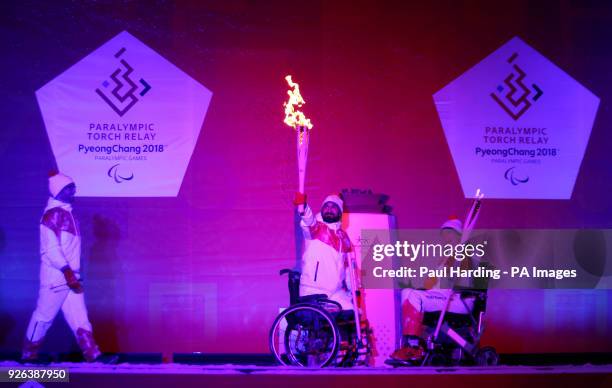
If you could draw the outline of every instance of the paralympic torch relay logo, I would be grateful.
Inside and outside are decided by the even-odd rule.
[[[106,79],[102,85],[104,89],[96,88],[95,92],[121,117],[134,106],[138,100],[135,93],[139,87],[130,77],[134,70],[125,59],[120,59],[121,55],[127,50],[123,47],[113,56],[119,59],[120,66],[110,75],[113,86],[108,94],[104,91],[112,84]],[[142,97],[152,88],[142,77],[139,81],[143,88],[138,94]]]
[[[36,94],[54,155],[60,169],[75,178],[80,187],[79,194],[85,196],[177,196],[212,96],[210,91],[153,50],[128,33],[123,31],[38,90]]]
[[[480,187],[489,198],[570,199],[584,154],[599,104],[598,98],[541,54],[520,39],[515,37],[436,93],[433,97],[455,166],[466,197],[470,197]]]
[[[532,86],[534,93],[525,85],[524,80],[527,74],[515,63],[513,63],[519,54],[515,53],[508,59],[508,63],[512,65],[512,71],[504,80],[503,85],[497,85],[497,93],[491,93],[490,95],[509,116],[516,121],[533,105],[528,96],[533,94],[532,101],[537,101],[543,94],[542,90],[534,83]],[[507,87],[507,93],[505,90]]]

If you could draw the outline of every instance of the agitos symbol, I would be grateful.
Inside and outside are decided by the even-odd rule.
[[[110,97],[101,88],[96,88],[95,92],[121,117],[135,105],[138,100],[135,93],[139,86],[129,76],[134,70],[124,58],[119,60],[121,65],[109,76],[116,86],[110,92]],[[142,97],[152,88],[142,77],[139,81],[143,88],[139,94]],[[115,54],[115,58],[120,58],[122,54],[127,50],[123,47]],[[111,85],[106,79],[102,84],[103,88],[107,88]],[[122,92],[125,87],[126,90]]]
[[[129,181],[133,179],[134,178],[134,174],[132,172],[130,176],[123,176],[118,173],[118,169],[120,164],[115,164],[108,170],[107,175],[112,178],[113,178],[116,183],[121,183],[124,181]]]
[[[501,107],[516,121],[532,106],[532,102],[528,98],[535,90],[535,95],[531,98],[535,102],[543,95],[543,91],[535,84],[532,84],[533,91],[526,86],[523,81],[527,74],[513,61],[518,57],[518,53],[514,53],[508,58],[507,62],[512,65],[513,71],[504,79],[504,83],[509,89],[505,95],[501,95],[505,88],[500,84],[497,88],[497,94],[494,92],[490,94],[493,99]]]
[[[526,183],[529,181],[529,177],[519,178],[516,177],[514,173],[515,167],[511,167],[505,171],[504,176],[505,179],[510,181],[512,185],[516,186],[522,183]]]

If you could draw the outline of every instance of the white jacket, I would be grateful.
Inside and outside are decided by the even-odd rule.
[[[300,295],[325,294],[331,299],[340,302],[345,307],[350,301],[346,300],[349,296],[347,287],[351,286],[347,274],[346,253],[351,252],[352,245],[348,236],[341,228],[341,223],[325,223],[321,218],[320,214],[314,215],[310,207],[306,206],[301,222],[305,237],[305,248],[301,265]]]
[[[80,268],[81,239],[78,225],[72,214],[72,209],[71,205],[57,200],[50,197],[40,222],[40,247],[41,261],[40,278],[41,286],[48,286],[54,288],[61,288],[59,286],[65,285],[66,281],[61,269],[67,265],[73,270],[79,279]]]

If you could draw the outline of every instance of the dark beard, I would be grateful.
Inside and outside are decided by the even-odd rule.
[[[334,223],[340,221],[341,217],[341,215],[336,216],[329,214],[323,214],[322,217],[323,221],[327,223]]]
[[[68,204],[73,204],[75,200],[75,196],[66,196],[58,195],[55,199]]]

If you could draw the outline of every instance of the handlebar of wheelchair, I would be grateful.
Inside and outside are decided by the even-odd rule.
[[[279,275],[281,276],[285,274],[295,272],[295,273],[299,273],[300,272],[292,269],[283,269],[279,271]]]

